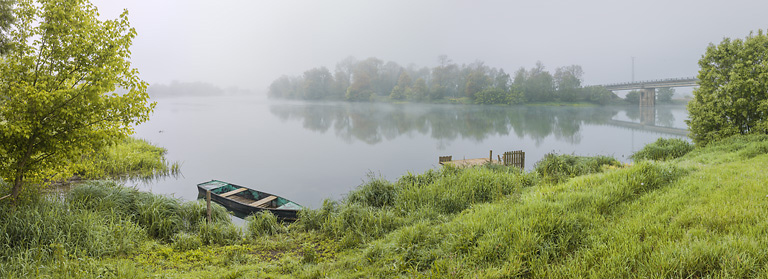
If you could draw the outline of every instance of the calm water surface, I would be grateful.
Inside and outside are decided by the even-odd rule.
[[[392,181],[408,172],[419,173],[437,166],[438,156],[452,155],[454,159],[487,157],[491,149],[495,156],[505,151],[522,150],[526,152],[526,169],[530,170],[546,153],[589,155],[609,155],[628,163],[630,154],[658,138],[683,137],[651,126],[670,127],[684,129],[687,112],[684,106],[660,107],[648,110],[624,107],[512,107],[394,104],[318,103],[267,100],[261,97],[200,97],[160,99],[150,121],[136,128],[136,136],[168,149],[168,159],[182,162],[182,177],[167,178],[148,183],[136,183],[137,188],[190,200],[197,199],[196,184],[213,179],[226,181],[281,195],[303,205],[318,208],[326,198],[337,199],[366,180],[368,175],[382,176]]]

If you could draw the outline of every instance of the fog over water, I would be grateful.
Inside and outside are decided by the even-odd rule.
[[[384,104],[331,102],[273,101],[251,96],[228,96],[224,97],[189,97],[160,99],[152,119],[137,128],[137,136],[169,149],[168,158],[182,163],[182,177],[162,179],[148,184],[138,184],[139,188],[159,193],[170,194],[188,200],[197,198],[196,184],[213,179],[226,181],[281,195],[306,206],[319,207],[325,198],[338,199],[363,182],[370,173],[393,181],[408,172],[419,173],[438,166],[438,156],[451,155],[456,159],[487,158],[491,149],[496,156],[505,151],[522,150],[526,151],[526,169],[530,170],[547,153],[613,156],[626,163],[633,152],[660,137],[670,138],[678,135],[654,131],[652,125],[677,128],[683,128],[687,112],[683,106],[657,106],[655,119],[641,128],[626,123],[642,123],[642,112],[636,107],[586,107],[516,106],[510,107],[459,105]]]
[[[149,83],[169,83],[175,80],[193,82],[209,82],[222,87],[237,86],[262,94],[271,81],[285,74],[298,75],[310,68],[324,66],[332,69],[337,62],[349,56],[361,59],[373,57],[407,66],[411,63],[429,68],[437,65],[437,56],[443,54],[460,64],[483,60],[490,66],[512,72],[521,67],[531,68],[539,59],[550,70],[574,63],[584,68],[584,84],[601,84],[629,81],[631,77],[631,57],[635,57],[635,79],[640,80],[695,76],[698,70],[697,62],[710,42],[719,43],[724,37],[744,38],[750,31],[768,27],[765,17],[768,1],[743,0],[725,1],[671,1],[659,0],[625,1],[589,0],[581,1],[351,1],[258,1],[140,0],[128,1],[94,0],[103,18],[115,18],[124,8],[129,10],[131,23],[139,33],[132,48],[134,65]]]
[[[685,128],[685,107],[657,107],[649,121],[637,107],[491,107],[439,105],[403,105],[329,102],[318,103],[266,100],[268,84],[283,75],[298,76],[310,68],[333,66],[350,56],[362,59],[373,57],[405,66],[435,67],[441,54],[460,65],[482,61],[487,65],[511,73],[522,67],[531,68],[540,60],[550,72],[560,66],[580,65],[584,71],[582,85],[607,84],[634,80],[645,80],[696,76],[699,60],[709,43],[719,43],[724,37],[743,38],[756,29],[767,27],[764,15],[768,1],[598,1],[400,1],[177,1],[120,1],[94,0],[104,19],[114,19],[124,9],[129,10],[129,17],[138,34],[131,49],[133,66],[139,69],[141,77],[157,89],[177,81],[198,96],[215,91],[218,97],[181,97],[157,98],[158,106],[150,121],[137,128],[137,136],[169,149],[168,159],[182,161],[183,178],[170,178],[138,187],[187,199],[197,198],[193,185],[212,179],[220,179],[280,194],[315,208],[326,198],[338,198],[361,183],[369,172],[393,180],[407,172],[422,172],[437,165],[437,156],[452,155],[456,158],[477,158],[510,150],[524,149],[528,169],[548,152],[585,155],[610,155],[627,162],[630,154],[658,137],[677,137],[646,128],[650,125]]]

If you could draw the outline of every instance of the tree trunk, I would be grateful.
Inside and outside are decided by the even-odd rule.
[[[25,171],[27,167],[27,163],[31,156],[33,148],[33,142],[34,134],[29,140],[26,153],[23,158],[21,158],[18,162],[16,170],[16,176],[14,179],[14,183],[12,188],[11,199],[15,201],[20,194],[23,183]]]
[[[20,193],[22,182],[23,184],[23,176],[19,175],[18,175],[16,179],[14,181],[13,188],[12,186],[11,200],[16,200]]]

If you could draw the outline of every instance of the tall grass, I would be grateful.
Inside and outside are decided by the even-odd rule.
[[[570,173],[560,168],[544,173],[494,167],[443,168],[419,174],[408,174],[393,182],[373,177],[340,201],[326,200],[321,208],[301,211],[299,219],[286,229],[270,213],[249,217],[246,226],[249,240],[243,241],[240,229],[226,222],[210,224],[203,221],[199,203],[182,203],[172,207],[166,199],[151,200],[106,182],[76,191],[67,197],[66,208],[45,211],[74,212],[95,221],[108,216],[133,227],[149,239],[149,226],[139,224],[139,205],[160,213],[167,208],[182,220],[169,240],[163,240],[147,257],[137,255],[156,272],[184,277],[239,276],[245,274],[267,278],[287,277],[310,278],[708,278],[765,278],[768,271],[768,225],[765,187],[768,183],[768,136],[742,136],[707,145],[674,160],[641,160],[633,165],[616,168],[602,167],[614,163],[608,159],[593,159],[566,165],[585,164]],[[73,261],[73,253],[107,256],[131,252],[133,240],[102,245],[99,238],[106,233],[87,232],[64,225],[75,220],[59,220],[61,235],[45,227],[40,235],[16,232],[9,234],[27,246],[1,249],[0,275],[19,274],[23,277],[34,277],[36,268],[42,257],[51,263]],[[208,245],[242,244],[211,251]],[[33,225],[15,221],[25,233]],[[552,173],[564,176],[562,181],[553,184]],[[114,227],[110,234],[126,233],[125,228]],[[79,263],[90,274],[96,274],[95,268]],[[85,227],[89,222],[76,223],[72,226]],[[76,240],[82,238],[95,243],[89,244]],[[30,215],[23,218],[47,220]],[[68,277],[77,276],[76,272],[65,273]],[[14,229],[3,227],[0,233]]]
[[[319,230],[328,236],[339,240],[343,247],[355,247],[381,237],[411,222],[441,219],[463,211],[478,203],[486,203],[508,197],[535,183],[537,175],[502,169],[492,169],[481,167],[466,169],[447,167],[437,171],[431,170],[419,175],[407,174],[395,183],[374,177],[353,191],[341,202],[326,201],[319,210],[302,210],[297,225],[307,230]]]
[[[246,219],[246,228],[248,235],[252,238],[256,238],[262,236],[269,235],[273,235],[281,232],[283,227],[281,225],[278,221],[276,216],[269,211],[262,211],[253,215],[249,215]]]
[[[165,159],[166,149],[161,147],[157,147],[142,139],[127,137],[122,141],[107,147],[99,152],[85,158],[80,162],[73,164],[73,168],[77,174],[83,178],[90,179],[117,178],[142,179],[149,179],[161,176],[174,175],[180,174],[180,162],[170,162]]]
[[[570,178],[587,174],[601,172],[605,166],[619,166],[622,164],[612,157],[602,156],[588,157],[569,155],[566,154],[560,155],[550,153],[545,155],[545,157],[535,165],[535,171],[543,177],[546,181],[555,182],[563,182]]]
[[[0,206],[0,239],[0,277],[5,277],[11,274],[21,277],[32,277],[31,273],[37,270],[39,264],[47,262],[59,262],[75,257],[97,257],[129,253],[137,249],[138,245],[148,237],[144,228],[111,212],[95,212],[81,209],[51,198],[42,198],[33,202],[12,206],[6,203]]]
[[[645,145],[642,149],[634,153],[634,154],[629,157],[634,160],[649,160],[664,161],[678,158],[683,156],[694,149],[694,146],[689,142],[682,139],[669,139],[659,138],[656,142]]]
[[[242,232],[236,225],[232,224],[226,209],[217,204],[212,204],[212,223],[206,223],[206,206],[200,201],[181,202],[177,199],[140,191],[122,186],[112,181],[90,181],[74,188],[62,199],[53,196],[46,196],[33,201],[14,206],[8,203],[1,204],[0,221],[0,257],[10,263],[24,259],[33,261],[19,269],[12,265],[0,265],[0,275],[4,272],[27,272],[25,268],[34,268],[34,265],[57,260],[56,253],[69,257],[87,256],[94,257],[132,253],[145,240],[154,239],[167,243],[173,243],[175,248],[182,250],[193,249],[203,244],[229,245],[242,241]]]

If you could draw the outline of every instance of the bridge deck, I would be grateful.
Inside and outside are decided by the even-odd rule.
[[[682,78],[666,79],[658,80],[642,81],[621,83],[600,85],[609,90],[631,90],[635,89],[658,88],[683,87],[688,87],[697,86],[699,79],[692,77],[687,78]]]

